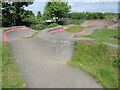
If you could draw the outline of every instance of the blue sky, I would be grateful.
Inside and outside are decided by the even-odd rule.
[[[101,3],[101,0],[74,0],[74,3],[73,0],[68,0],[69,5],[73,6],[72,7],[71,12],[104,12],[102,13],[107,12],[119,13],[118,12],[118,1],[120,0],[104,0],[104,2],[102,1]],[[37,12],[40,11],[43,13],[45,5],[45,3],[49,0],[35,0],[33,4],[25,8],[27,10],[32,10],[35,15],[37,15]]]

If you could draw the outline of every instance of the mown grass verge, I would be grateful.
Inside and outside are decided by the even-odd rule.
[[[120,40],[117,40],[117,39],[111,39],[111,37],[119,37],[119,35],[118,35],[118,29],[98,29],[90,35],[84,35],[84,36],[82,36],[83,37],[93,38],[93,39],[96,39],[102,42],[107,42],[112,44],[118,44],[119,45],[120,44]],[[80,37],[81,37],[81,36]]]
[[[10,49],[7,43],[3,42],[2,47],[2,88],[26,88],[26,86],[24,82],[24,80],[21,75],[17,66],[16,65],[10,52]]]
[[[2,89],[2,43],[0,41],[0,90]]]
[[[118,50],[109,46],[103,44],[96,41],[78,41],[75,47],[74,55],[73,55],[71,59],[68,63],[68,65],[81,69],[86,72],[89,73],[90,76],[94,77],[96,81],[100,83],[103,87],[108,88],[118,88],[118,67],[120,67],[118,56]]]
[[[93,20],[88,20],[91,21],[113,21],[113,19],[91,19]]]
[[[81,31],[85,29],[87,27],[77,26],[70,26],[70,28],[65,30],[66,31],[72,33],[76,33]]]
[[[23,37],[23,39],[33,38],[33,37],[39,33],[39,31],[36,32],[32,35],[27,37]]]

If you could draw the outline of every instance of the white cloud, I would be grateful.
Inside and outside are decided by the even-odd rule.
[[[68,2],[94,2],[92,3],[97,2],[119,2],[119,0],[68,0]],[[35,2],[48,2],[50,0],[35,0]]]
[[[69,3],[69,5],[73,6],[73,3]]]
[[[50,0],[35,0],[35,2],[48,2]]]
[[[82,12],[86,10],[83,8],[73,8],[72,11],[77,12]]]
[[[112,12],[117,13],[118,11],[118,3],[116,2],[102,2],[90,3],[92,2],[88,3],[82,2],[80,3],[76,2],[75,4],[74,2],[74,7],[72,7],[71,12]]]
[[[35,8],[38,6],[34,5]]]
[[[99,0],[87,0],[84,2],[93,2],[91,3],[98,2],[119,2],[119,0],[103,0],[105,1]]]

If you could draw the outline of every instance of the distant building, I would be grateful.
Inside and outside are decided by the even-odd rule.
[[[45,20],[45,22],[53,22],[53,20]]]

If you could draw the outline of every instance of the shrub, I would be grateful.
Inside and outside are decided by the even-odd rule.
[[[50,28],[58,26],[58,24],[57,23],[53,23],[49,25],[48,24],[48,28]]]
[[[81,24],[80,21],[81,20],[68,20],[63,24],[67,25],[74,24],[78,24],[76,25]]]
[[[48,27],[45,26],[47,25],[41,24],[37,24],[35,25],[31,25],[30,28],[37,30],[42,30]]]
[[[78,24],[76,25],[83,23],[84,20],[80,20],[67,18],[64,18],[60,19],[58,23],[61,25],[67,25],[74,24]]]

